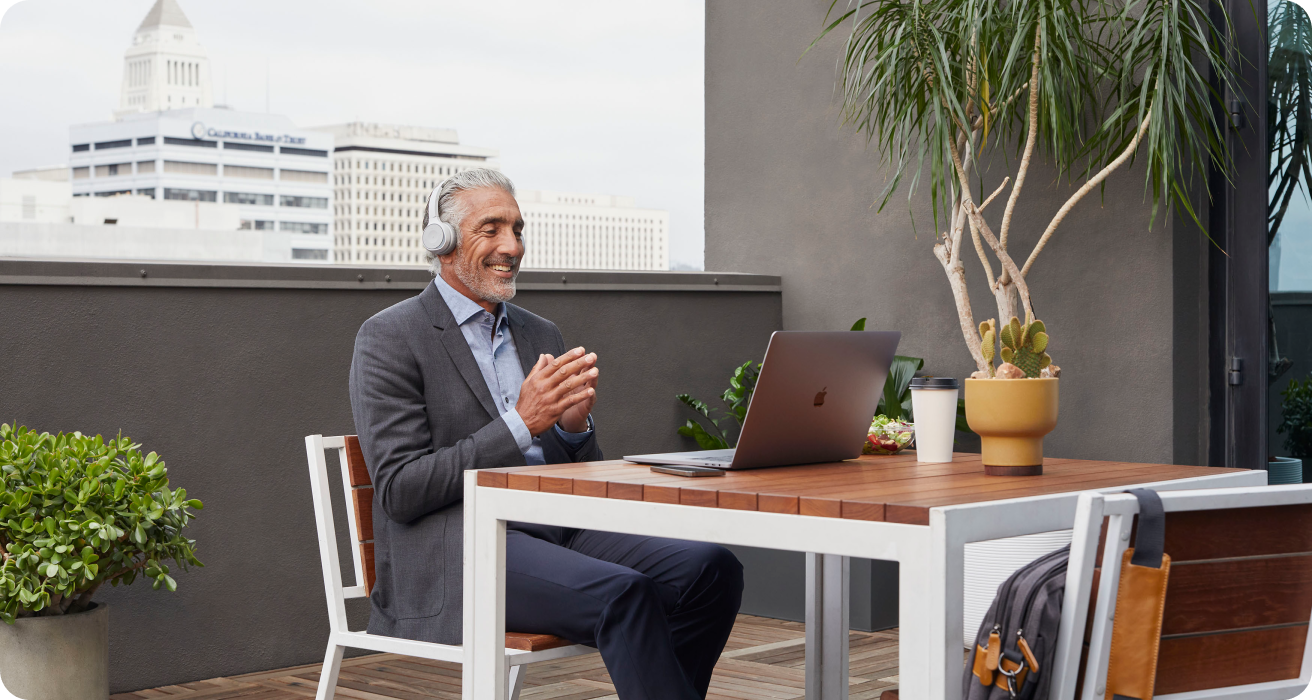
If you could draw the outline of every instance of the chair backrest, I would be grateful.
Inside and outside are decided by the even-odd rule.
[[[344,600],[368,596],[375,582],[372,509],[373,489],[357,437],[353,435],[329,437],[313,435],[305,437],[318,535],[331,623],[335,629],[346,630]],[[331,492],[329,486],[330,474],[325,450],[337,450],[339,459],[345,510],[350,536],[354,545],[351,549],[355,582],[352,586],[345,586],[342,580]]]
[[[1160,492],[1166,515],[1165,551],[1171,559],[1160,644],[1154,698],[1189,692],[1189,698],[1230,697],[1290,698],[1299,694],[1312,678],[1312,518],[1312,485]],[[1103,700],[1122,555],[1131,542],[1139,502],[1131,495],[1081,495],[1068,573],[1062,636],[1059,664],[1065,668],[1055,676],[1055,698],[1077,698],[1073,669],[1082,668],[1084,678],[1078,698]],[[1081,638],[1087,642],[1087,664],[1080,664]]]

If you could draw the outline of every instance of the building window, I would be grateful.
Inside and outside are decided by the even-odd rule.
[[[89,150],[90,146],[89,144],[76,144],[72,145],[72,152],[84,152]]]
[[[137,163],[137,174],[154,173],[155,171],[155,161],[142,161]]]
[[[95,166],[95,176],[99,178],[102,177],[113,177],[123,175],[132,175],[132,170],[131,163],[99,165]]]
[[[200,163],[173,161],[166,160],[164,163],[164,172],[169,173],[196,175],[217,176],[217,164],[207,163]]]
[[[179,138],[171,137],[164,137],[164,143],[168,145],[177,145],[198,147],[211,148],[217,148],[217,142],[194,139]]]
[[[74,180],[85,179],[89,179],[89,167],[76,167],[72,169],[72,177]]]
[[[327,209],[328,198],[320,197],[293,196],[281,195],[281,206],[288,207],[312,208]]]
[[[157,137],[151,136],[153,137],[137,138],[136,141],[136,145],[138,146],[155,145],[157,142]]]
[[[325,172],[308,171],[283,169],[280,172],[280,180],[287,181],[305,182],[327,184],[329,175]]]
[[[216,202],[217,198],[217,192],[187,189],[164,188],[164,199],[170,200]]]
[[[296,155],[318,157],[328,157],[328,152],[323,150],[309,149],[280,146],[280,153],[287,155]]]
[[[292,248],[292,258],[299,260],[327,260],[329,252],[325,249],[302,249]]]
[[[130,190],[117,190],[115,191],[110,191],[98,192],[94,193],[94,196],[99,197],[109,197],[121,195],[129,195],[133,192]]]
[[[242,219],[240,225],[240,229],[245,230],[275,230],[275,222],[264,220],[248,220]]]
[[[95,143],[95,150],[102,150],[126,147],[131,147],[133,143],[132,139],[126,139],[122,140],[99,142]]]
[[[328,225],[320,223],[288,222],[285,221],[280,224],[280,230],[300,233],[313,234],[328,234]]]
[[[138,189],[136,192],[137,195],[144,196],[154,199],[156,195],[155,188],[146,188],[142,189]]]
[[[269,206],[273,206],[275,197],[271,194],[243,193],[237,192],[224,192],[224,202],[235,204]]]
[[[228,177],[233,177],[251,179],[274,180],[274,170],[270,168],[264,168],[230,165],[224,165],[224,175]]]
[[[238,150],[271,153],[274,151],[274,146],[254,144],[249,144],[233,142],[223,142],[223,146],[224,150]]]

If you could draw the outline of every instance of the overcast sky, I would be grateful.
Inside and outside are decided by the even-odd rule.
[[[671,211],[671,261],[700,268],[703,260],[703,70],[704,0],[496,0],[178,0],[210,58],[215,101],[240,110],[265,111],[267,78],[270,110],[306,127],[354,120],[455,128],[462,143],[500,149],[502,169],[522,188],[630,195],[642,206]],[[0,176],[25,168],[66,163],[69,124],[107,120],[118,105],[123,54],[154,0],[24,0],[5,12],[0,28],[0,82],[5,108],[0,110]]]

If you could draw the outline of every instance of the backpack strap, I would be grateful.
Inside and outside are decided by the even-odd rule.
[[[1139,503],[1139,511],[1138,527],[1134,543],[1134,554],[1131,561],[1134,565],[1156,569],[1161,567],[1165,535],[1165,517],[1163,505],[1159,495],[1151,489],[1132,489],[1127,492],[1136,497]]]
[[[1140,511],[1134,547],[1124,551],[1119,581],[1106,687],[1106,700],[1151,700],[1154,692],[1163,613],[1171,558],[1164,553],[1165,523],[1164,509],[1160,497],[1150,489],[1135,489],[1128,492],[1138,498]]]

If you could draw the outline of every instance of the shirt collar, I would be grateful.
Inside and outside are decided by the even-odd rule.
[[[449,285],[439,274],[434,279],[434,283],[458,324],[463,325],[472,318],[476,317],[479,313],[485,311],[483,307]],[[495,317],[497,326],[506,321],[506,311],[504,303],[497,303]]]

